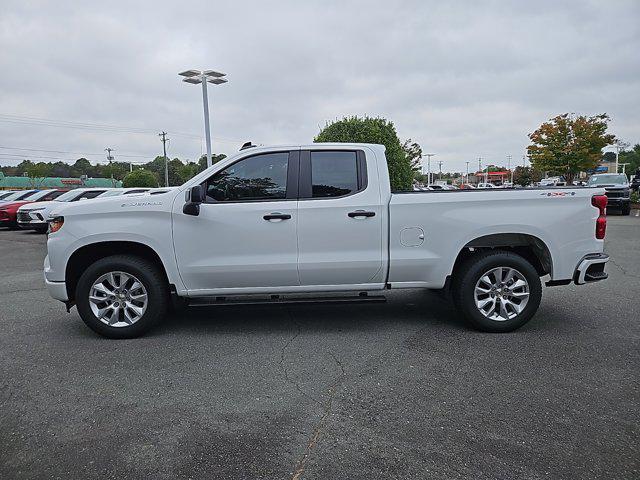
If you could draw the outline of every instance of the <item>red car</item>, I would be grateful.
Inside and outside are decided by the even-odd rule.
[[[0,203],[0,227],[6,227],[13,229],[17,227],[17,211],[19,207],[25,204],[35,202],[52,200],[64,193],[65,190],[50,189],[52,190],[36,190],[18,194],[14,200],[13,196],[7,197],[4,202]]]

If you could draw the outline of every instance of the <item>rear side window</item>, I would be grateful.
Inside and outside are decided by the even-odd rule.
[[[312,198],[325,197],[336,197],[348,195],[358,190],[358,173],[356,152],[350,151],[317,151],[311,153],[311,172]]]
[[[241,160],[210,177],[206,184],[207,201],[246,201],[286,199],[289,152],[277,152],[257,155]]]

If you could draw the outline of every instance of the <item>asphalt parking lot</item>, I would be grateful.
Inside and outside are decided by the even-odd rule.
[[[174,316],[151,335],[137,340],[117,341],[102,339],[86,328],[78,316],[47,296],[41,276],[46,237],[30,233],[0,231],[0,478],[235,479],[282,478],[311,479],[436,478],[457,479],[640,478],[640,391],[640,217],[609,216],[606,250],[612,257],[609,280],[596,285],[547,288],[538,315],[519,332],[499,335],[468,331],[451,307],[437,295],[418,291],[392,292],[386,304],[358,305],[238,306],[195,308]]]

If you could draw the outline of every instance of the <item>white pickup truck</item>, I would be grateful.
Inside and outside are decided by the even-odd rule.
[[[88,327],[109,338],[137,337],[158,322],[173,303],[249,300],[259,294],[280,302],[299,292],[321,297],[329,292],[354,292],[354,298],[366,299],[369,292],[404,288],[447,289],[464,317],[477,329],[495,332],[512,331],[527,322],[539,308],[543,278],[547,285],[583,284],[608,278],[604,268],[609,257],[602,252],[606,225],[605,209],[607,199],[602,188],[455,190],[391,193],[384,146],[369,144],[321,144],[247,149],[216,164],[174,190],[157,196],[145,195],[134,198],[115,197],[71,204],[53,212],[43,273],[50,294],[71,308],[74,304]]]

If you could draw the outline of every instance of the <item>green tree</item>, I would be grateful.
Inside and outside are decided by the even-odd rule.
[[[49,176],[52,169],[51,164],[43,162],[33,163],[27,167],[26,172],[28,177],[29,177],[32,188],[38,188],[42,186],[47,176]]]
[[[124,177],[123,184],[124,188],[135,187],[147,187],[149,188],[158,187],[158,181],[155,174],[152,172],[143,168],[141,168],[129,173]]]
[[[607,113],[588,117],[582,115],[574,116],[567,113],[555,117],[544,123],[535,131],[528,135],[532,143],[527,148],[533,167],[537,170],[565,176],[568,183],[572,185],[575,174],[595,168],[598,162],[602,157],[602,148],[613,143],[615,139],[614,135],[606,133],[609,119]]]
[[[85,158],[80,158],[76,160],[71,169],[70,175],[74,177],[79,177],[83,175],[90,177],[94,176],[94,169],[90,162]]]
[[[636,144],[633,148],[629,150],[625,149],[619,153],[619,163],[622,164],[626,163],[629,164],[625,166],[625,170],[627,174],[632,175],[640,174],[638,171],[640,168],[640,144]]]
[[[382,118],[373,118],[369,117],[361,118],[353,116],[326,125],[315,138],[313,142],[325,142],[368,143],[383,144],[386,148],[386,155],[392,191],[411,190],[413,177],[413,170],[411,162],[408,158],[398,137],[393,123]]]
[[[199,168],[199,172],[204,171],[207,167],[207,159],[206,155],[200,157],[198,161]],[[226,158],[226,155],[222,154],[212,154],[212,165],[213,165],[222,160]]]
[[[519,185],[524,187],[540,181],[543,175],[538,171],[530,167],[517,166],[513,172],[513,178],[514,184]]]

